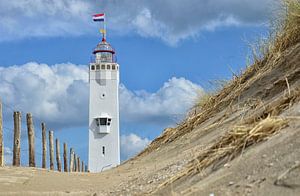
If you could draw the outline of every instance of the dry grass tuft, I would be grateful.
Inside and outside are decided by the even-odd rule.
[[[241,125],[237,125],[232,128],[221,137],[212,143],[212,145],[198,154],[195,159],[188,163],[184,169],[160,185],[157,190],[185,176],[200,172],[212,165],[217,163],[222,160],[230,161],[242,153],[244,149],[262,141],[266,140],[279,132],[283,128],[288,126],[289,121],[294,120],[299,120],[299,117],[288,117],[284,118],[278,117],[283,111],[293,104],[300,101],[300,89],[296,88],[289,94],[284,94],[277,99],[264,106],[262,110],[258,110],[243,121]]]
[[[300,0],[284,0],[282,12],[278,14],[278,18],[279,18],[275,24],[274,33],[269,33],[271,34],[269,39],[260,39],[258,47],[252,47],[253,53],[254,63],[250,66],[239,76],[234,77],[230,82],[223,86],[222,90],[218,91],[215,95],[211,95],[210,99],[205,102],[206,103],[201,103],[201,107],[204,111],[213,108],[222,107],[228,104],[235,98],[241,94],[245,88],[246,88],[263,73],[271,69],[276,63],[281,56],[281,53],[290,47],[300,42]]]
[[[229,157],[228,162],[234,158],[242,152],[246,148],[254,144],[262,141],[267,139],[275,134],[280,130],[288,125],[288,121],[289,120],[277,117],[272,117],[268,116],[267,118],[260,121],[255,124],[247,124],[235,127],[218,140],[210,147],[202,153],[194,160],[188,164],[186,168],[176,175],[169,179],[158,187],[158,189],[171,183],[181,178],[181,177],[189,175],[193,173],[201,171],[206,168],[220,160],[226,157]]]
[[[210,93],[207,93],[205,94],[199,98],[195,107],[200,108],[200,111],[206,104],[210,103],[210,99],[214,96]]]
[[[271,52],[275,53],[284,51],[285,50],[300,41],[300,1],[298,0],[285,0],[284,3],[285,10],[281,15],[279,20],[278,21],[276,29],[275,37],[274,41],[273,46],[271,49]]]

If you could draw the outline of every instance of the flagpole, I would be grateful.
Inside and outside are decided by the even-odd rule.
[[[105,41],[106,39],[106,19],[104,14],[104,36],[103,34]]]
[[[106,26],[105,15],[104,13],[102,14],[97,14],[93,15],[93,20],[95,21],[99,21],[103,22],[103,24],[100,28],[100,32],[102,35],[102,39],[105,40],[106,40]]]

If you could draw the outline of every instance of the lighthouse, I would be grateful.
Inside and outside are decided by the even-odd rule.
[[[89,96],[89,148],[88,163],[90,172],[100,172],[116,166],[120,164],[120,154],[119,131],[119,66],[116,61],[115,51],[110,44],[106,40],[104,32],[103,34],[103,38],[93,51],[93,59],[89,67],[89,83],[90,87]]]

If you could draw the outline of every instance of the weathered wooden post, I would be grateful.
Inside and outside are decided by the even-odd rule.
[[[81,164],[81,172],[84,172],[84,161],[82,161]]]
[[[77,156],[74,150],[74,166],[73,171],[76,172],[77,170]]]
[[[70,148],[70,172],[73,172],[74,170],[74,153],[73,148]]]
[[[60,146],[59,141],[60,140],[56,139],[56,156],[57,166],[57,170],[61,172],[62,170],[61,171],[61,166],[60,151]]]
[[[53,137],[53,131],[49,131],[49,142],[50,158],[50,170],[54,170],[54,152]]]
[[[89,166],[85,165],[85,172],[88,172],[88,167]]]
[[[63,144],[64,150],[63,156],[64,160],[64,172],[68,172],[68,167],[67,152],[67,144],[65,143]]]
[[[4,153],[3,138],[3,127],[2,122],[3,124],[2,115],[2,103],[0,98],[0,167],[3,167],[4,165]]]
[[[20,166],[20,144],[21,126],[21,113],[17,111],[15,111],[13,115],[14,121],[14,138],[13,155],[13,166]]]
[[[77,160],[77,172],[80,172],[81,167],[80,166],[80,157],[78,155]]]
[[[31,113],[27,113],[26,117],[27,121],[28,138],[29,152],[29,167],[35,167],[35,137],[34,128],[33,124],[32,115]]]
[[[46,168],[47,161],[46,160],[47,153],[46,140],[46,128],[45,123],[43,123],[41,124],[42,128],[42,168]]]
[[[78,172],[78,167],[77,160],[77,156],[74,152],[74,171],[77,172]]]

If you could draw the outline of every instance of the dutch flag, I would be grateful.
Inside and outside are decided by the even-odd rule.
[[[104,12],[103,14],[97,14],[93,15],[93,21],[104,21],[105,17],[105,16]]]

